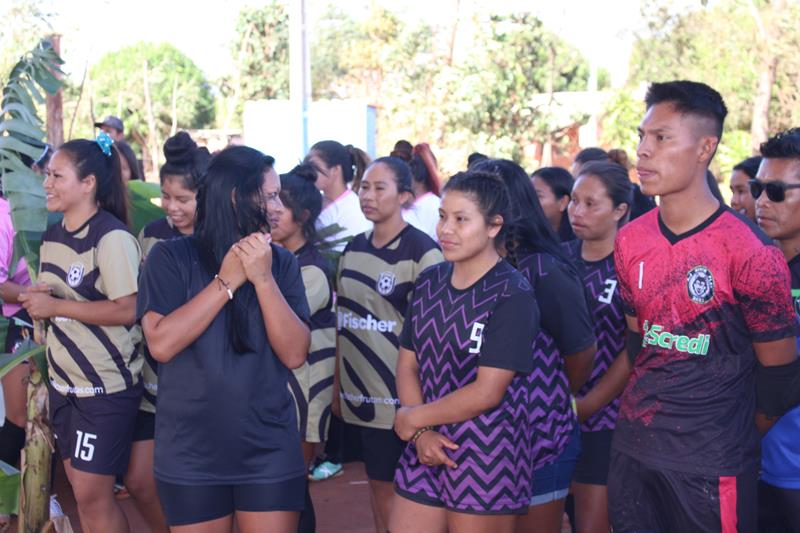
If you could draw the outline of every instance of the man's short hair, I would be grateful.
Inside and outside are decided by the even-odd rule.
[[[713,120],[715,127],[716,138],[721,139],[725,117],[728,111],[723,99],[719,93],[708,85],[692,81],[680,80],[661,83],[654,83],[650,85],[645,98],[646,108],[649,109],[654,105],[666,102],[673,104],[676,111],[683,114],[689,114]]]
[[[783,159],[790,158],[800,158],[800,128],[794,128],[781,132],[770,138],[759,146],[762,157],[767,158],[779,158]]]

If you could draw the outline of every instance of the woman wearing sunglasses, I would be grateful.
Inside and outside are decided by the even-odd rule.
[[[756,178],[750,181],[751,192],[756,201],[756,213],[758,224],[783,252],[791,272],[792,304],[800,323],[800,127],[776,135],[761,146],[763,159]],[[763,531],[800,531],[800,423],[800,407],[796,406],[778,419],[762,440],[762,470],[759,488],[759,524]],[[796,340],[800,350],[800,335]]]

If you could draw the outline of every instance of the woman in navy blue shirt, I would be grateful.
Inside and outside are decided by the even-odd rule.
[[[211,160],[198,201],[196,234],[159,243],[151,250],[143,269],[137,311],[152,355],[159,363],[159,407],[156,418],[154,471],[160,499],[169,525],[182,531],[229,532],[235,517],[240,532],[270,531],[290,533],[296,530],[299,511],[303,509],[306,479],[293,400],[287,388],[289,370],[303,365],[309,348],[308,311],[300,269],[292,253],[270,243],[265,205],[279,202],[280,182],[271,158],[249,147],[226,148]]]

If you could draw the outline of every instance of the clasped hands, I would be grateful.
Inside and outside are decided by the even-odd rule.
[[[420,434],[415,442],[418,460],[426,466],[432,466],[445,465],[451,468],[457,468],[457,464],[450,458],[446,450],[454,451],[458,449],[458,445],[437,431],[429,430]],[[424,425],[415,424],[414,411],[422,406],[415,407],[402,407],[397,411],[394,424],[395,431],[402,440],[409,441]]]
[[[236,290],[248,280],[255,285],[270,281],[271,277],[272,260],[271,237],[268,233],[255,232],[234,243],[223,259],[218,276],[228,284],[232,290]]]
[[[52,295],[51,288],[45,283],[39,283],[29,287],[19,295],[18,300],[33,320],[44,320],[58,315],[57,307],[60,300]]]

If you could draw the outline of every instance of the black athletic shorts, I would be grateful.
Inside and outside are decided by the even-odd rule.
[[[610,459],[611,445],[614,430],[603,430],[590,432],[581,432],[581,451],[573,477],[573,481],[579,483],[605,486],[607,483]]]
[[[140,409],[137,413],[132,440],[134,442],[145,441],[154,439],[155,423],[155,414]]]
[[[157,490],[160,502],[169,526],[178,526],[205,522],[231,515],[236,511],[253,512],[292,511],[300,512],[304,510],[307,479],[304,475],[296,478],[274,483],[258,484],[192,486],[169,483],[156,479]]]
[[[49,389],[49,400],[50,418],[62,460],[70,460],[72,467],[82,471],[103,475],[122,475],[126,473],[128,464],[134,427],[142,392],[141,385],[121,392],[90,397],[63,396],[52,388]]]
[[[800,532],[800,489],[781,488],[759,481],[758,498],[759,506],[758,511],[759,533],[795,533]]]
[[[368,479],[378,481],[393,482],[396,466],[406,446],[406,442],[402,441],[393,430],[364,427],[359,427],[363,459]]]
[[[748,471],[737,476],[707,476],[680,472],[647,466],[631,457],[612,450],[608,483],[609,516],[614,533],[638,533],[642,532],[661,533],[691,532],[752,533],[757,532],[757,471],[755,466]]]

